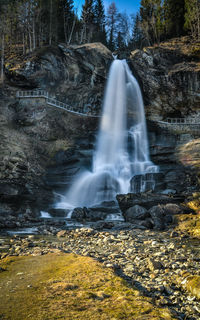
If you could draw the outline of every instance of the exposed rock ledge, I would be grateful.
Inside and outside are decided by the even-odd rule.
[[[185,117],[194,114],[199,111],[200,96],[199,92],[200,88],[200,43],[192,43],[188,36],[182,38],[172,39],[172,40],[153,47],[144,48],[143,50],[138,50],[131,52],[129,62],[143,89],[147,117],[153,120],[156,119],[164,119],[167,117]]]

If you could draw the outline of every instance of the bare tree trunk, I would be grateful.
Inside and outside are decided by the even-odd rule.
[[[198,35],[197,33],[197,39],[200,40],[200,4],[198,5],[197,3],[197,19],[198,23],[197,21],[197,26],[198,32],[197,30]]]
[[[26,51],[25,38],[25,32],[23,32],[23,40],[22,38],[23,44],[23,55],[25,55]]]
[[[84,25],[81,30],[80,44],[81,43],[82,45],[84,36],[85,30],[85,25]]]
[[[32,40],[30,27],[29,25],[28,35],[29,37],[29,50],[32,51]]]
[[[39,20],[38,36],[38,46],[40,47],[42,44],[43,35],[43,31],[42,27],[41,16]],[[46,36],[47,37],[48,37],[47,33]]]
[[[49,45],[53,44],[52,43],[52,0],[50,0],[50,17],[49,32]]]
[[[65,43],[67,43],[67,34],[66,21],[65,12],[63,8],[63,25],[64,29]]]
[[[74,17],[73,23],[71,31],[68,42],[68,46],[71,42],[71,41],[73,34],[76,22],[76,18]]]
[[[4,56],[5,52],[4,54],[5,48],[5,36],[3,32],[2,37],[2,41],[1,56],[1,81],[3,85],[4,79]]]
[[[33,27],[32,25],[33,29],[33,49],[37,48],[36,47],[36,39],[35,26],[35,17],[33,17]]]

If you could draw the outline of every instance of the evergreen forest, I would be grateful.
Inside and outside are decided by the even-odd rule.
[[[200,39],[200,0],[141,0],[139,12],[136,15],[131,12],[120,12],[113,1],[105,11],[103,0],[85,0],[80,13],[72,0],[0,0],[0,35],[1,39],[0,48],[2,57],[5,50],[9,52],[16,51],[25,54],[41,46],[55,44],[62,42],[69,44],[81,44],[91,42],[100,42],[108,46],[110,50],[123,49],[130,49],[141,48],[147,45],[152,45],[171,38],[189,34],[196,40]]]

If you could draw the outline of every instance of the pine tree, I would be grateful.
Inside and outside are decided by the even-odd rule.
[[[124,39],[120,31],[119,31],[117,35],[116,44],[116,49],[120,49],[118,50],[124,49],[125,45]]]
[[[150,45],[154,43],[159,43],[161,38],[164,30],[164,18],[163,11],[162,0],[142,0],[140,9],[141,23],[142,29],[144,33],[147,40],[147,43]]]
[[[68,43],[70,35],[72,30],[74,19],[73,2],[73,0],[60,0],[61,2],[61,8],[63,16],[63,27],[64,39],[66,43]]]
[[[122,42],[121,44],[124,49],[128,44],[130,41],[131,36],[130,33],[131,25],[129,16],[125,13],[119,13],[117,17],[117,23],[118,37],[120,31],[120,35],[122,38]]]
[[[94,21],[96,30],[93,41],[99,41],[103,43],[103,44],[107,44],[106,36],[105,23],[105,12],[103,2],[102,0],[96,0],[94,4]]]
[[[165,25],[166,35],[168,38],[180,36],[184,34],[184,26],[185,4],[185,0],[164,0],[164,11]]]
[[[8,40],[6,39],[9,34],[8,25],[7,27],[8,15],[8,5],[6,1],[2,0],[0,3],[0,51],[1,55],[0,72],[0,81],[3,85],[4,81],[4,71],[5,53],[5,47]]]
[[[81,20],[82,22],[82,28],[81,43],[84,42],[90,42],[91,38],[92,39],[95,27],[94,14],[94,4],[93,0],[85,0],[85,2],[82,8]]]
[[[189,31],[194,39],[199,40],[200,40],[200,1],[196,0],[185,0],[185,7],[186,11],[185,16],[185,26],[184,24],[185,29]]]
[[[141,18],[139,13],[137,13],[136,16],[133,16],[134,25],[133,26],[132,36],[130,41],[129,46],[131,50],[142,47],[146,44],[145,41],[143,33],[141,26]]]
[[[117,23],[118,11],[114,2],[108,7],[107,16],[107,24],[109,36],[108,41],[108,45],[109,49],[113,51],[115,49],[116,31]]]

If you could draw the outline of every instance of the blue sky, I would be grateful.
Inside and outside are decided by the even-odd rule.
[[[104,5],[107,12],[107,10],[108,6],[113,2],[115,2],[117,9],[121,12],[125,12],[128,14],[136,13],[138,11],[140,4],[140,0],[114,0],[116,1],[110,0],[104,0]],[[83,4],[86,1],[84,0],[74,0],[74,4],[75,8],[78,8],[78,12],[80,12]]]

